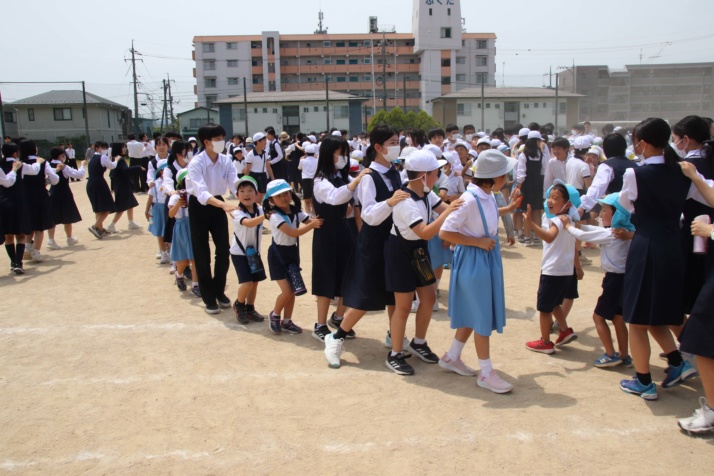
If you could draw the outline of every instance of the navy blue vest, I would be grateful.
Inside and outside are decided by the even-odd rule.
[[[613,170],[614,176],[607,188],[606,193],[609,194],[619,192],[622,190],[623,184],[623,177],[626,170],[630,168],[636,167],[636,164],[625,157],[613,157],[603,162]]]

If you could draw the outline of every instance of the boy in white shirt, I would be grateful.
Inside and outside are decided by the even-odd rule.
[[[577,338],[572,328],[568,327],[565,315],[561,306],[565,299],[577,294],[577,282],[573,272],[574,266],[578,279],[582,279],[582,270],[575,247],[576,239],[569,234],[563,232],[563,223],[556,215],[568,214],[577,222],[577,207],[580,203],[579,195],[575,188],[557,179],[554,184],[548,191],[548,197],[542,222],[542,226],[532,221],[530,204],[527,208],[525,219],[531,221],[532,230],[543,240],[543,252],[537,306],[540,316],[541,339],[526,343],[526,348],[531,351],[548,354],[555,353],[555,345],[561,346]],[[555,317],[560,329],[559,337],[554,344],[550,339],[550,331],[553,317]]]

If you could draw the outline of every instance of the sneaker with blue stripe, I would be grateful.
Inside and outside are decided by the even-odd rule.
[[[681,383],[686,380],[696,376],[697,372],[688,361],[684,360],[679,366],[668,366],[667,375],[662,383],[662,387],[669,388]]]
[[[625,379],[620,381],[620,389],[626,393],[636,395],[646,400],[657,400],[658,396],[656,390],[656,385],[653,381],[648,385],[643,385],[635,376],[631,379]]]
[[[611,356],[605,353],[600,357],[594,361],[594,366],[600,368],[605,368],[617,366],[623,363],[620,357],[619,353],[616,352]]]

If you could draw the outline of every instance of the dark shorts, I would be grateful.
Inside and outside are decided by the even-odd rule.
[[[303,199],[312,199],[314,194],[313,195],[313,191],[314,179],[311,179],[303,178],[301,182],[303,193]]]
[[[617,315],[621,316],[623,312],[622,303],[624,280],[624,274],[620,274],[607,272],[604,277],[602,283],[603,292],[599,298],[594,313],[607,320],[611,320]]]
[[[578,281],[577,276],[575,270],[572,277],[572,278],[565,291],[564,299],[579,299],[578,285]]]
[[[258,192],[263,194],[267,191],[268,176],[265,172],[260,173],[256,173],[252,172],[248,175],[255,179],[258,184]]]
[[[390,292],[408,293],[413,292],[420,286],[418,277],[412,265],[410,255],[404,250],[403,246],[412,250],[421,246],[429,257],[428,242],[424,240],[403,240],[394,235],[390,234],[385,245],[384,251],[385,263],[385,278],[386,290]]]
[[[246,257],[241,255],[235,255],[231,254],[231,259],[238,277],[239,284],[250,282],[258,282],[268,279],[264,270],[259,273],[252,273]]]
[[[551,313],[555,307],[562,304],[572,286],[571,281],[577,281],[572,275],[568,276],[550,276],[541,274],[537,299],[537,311],[542,312]]]
[[[299,250],[297,246],[284,246],[273,244],[270,245],[268,252],[268,263],[271,281],[284,280],[288,280],[287,270],[288,266],[293,263],[299,266],[300,262]],[[276,256],[278,252],[281,256]]]

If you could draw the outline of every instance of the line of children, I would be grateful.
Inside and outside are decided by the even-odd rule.
[[[140,165],[136,165],[128,166],[124,157],[126,154],[126,145],[123,143],[111,143],[111,156],[116,163],[116,167],[110,174],[114,188],[114,199],[116,208],[116,212],[112,221],[106,229],[111,233],[117,233],[116,225],[124,213],[127,213],[129,230],[137,230],[142,228],[133,221],[133,209],[139,205],[134,195],[133,188],[133,177],[145,172],[144,168]]]
[[[81,221],[82,219],[74,199],[73,194],[69,185],[70,180],[81,180],[85,174],[84,164],[78,170],[67,164],[68,158],[64,151],[59,147],[53,147],[50,151],[51,164],[55,166],[59,177],[58,183],[50,187],[50,195],[55,226],[48,230],[49,239],[47,247],[51,250],[56,250],[61,248],[55,240],[56,225],[63,225],[66,236],[68,246],[78,243],[77,238],[73,237],[73,229],[72,225]]]
[[[175,283],[178,289],[183,292],[187,290],[184,273],[189,264],[195,270],[189,219],[188,202],[188,195],[185,190],[185,179],[188,174],[188,170],[184,168],[175,177],[175,189],[168,201],[168,216],[174,219],[174,223],[172,233],[172,244],[170,252],[170,259],[176,265],[175,278]],[[200,297],[200,291],[199,284],[195,279],[192,283],[191,290],[194,296]]]
[[[95,144],[95,152],[89,161],[88,166],[88,172],[89,176],[87,182],[86,189],[95,217],[95,224],[89,227],[89,231],[98,239],[102,239],[111,233],[104,228],[104,222],[109,215],[116,212],[116,205],[109,187],[104,178],[104,173],[108,170],[112,170],[116,168],[117,164],[110,156],[109,145],[103,141],[97,141]]]

